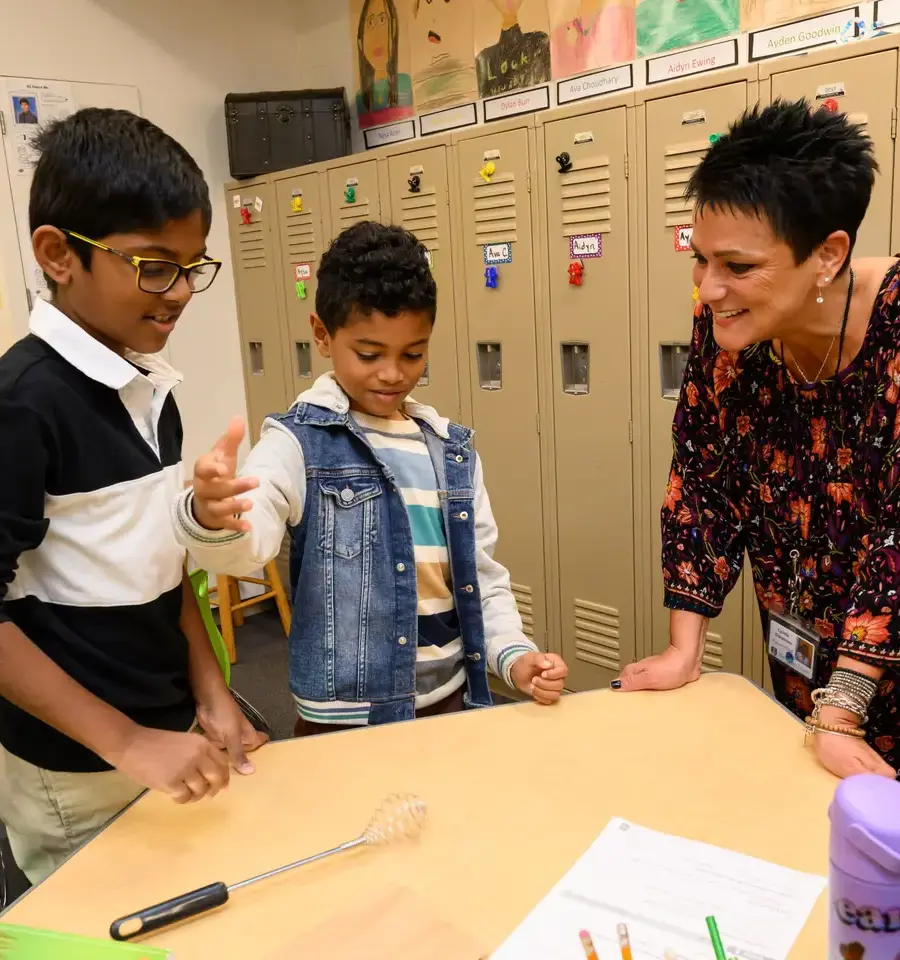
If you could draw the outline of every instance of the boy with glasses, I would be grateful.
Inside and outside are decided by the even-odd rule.
[[[36,302],[28,335],[0,358],[0,445],[6,463],[0,475],[0,812],[16,861],[33,883],[41,880],[147,787],[166,792],[178,803],[213,795],[228,782],[229,760],[240,773],[253,772],[245,754],[264,740],[246,721],[224,683],[184,569],[185,552],[176,540],[168,517],[172,498],[183,485],[181,422],[172,392],[180,377],[159,355],[192,295],[209,287],[221,265],[205,253],[212,209],[201,171],[183,148],[151,123],[125,111],[90,109],[79,112],[41,132],[29,206],[34,251],[54,299]],[[197,722],[207,735],[191,732]]]

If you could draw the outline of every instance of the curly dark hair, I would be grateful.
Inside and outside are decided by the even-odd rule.
[[[776,236],[790,246],[796,263],[803,263],[833,231],[847,232],[852,248],[869,203],[878,167],[871,139],[842,113],[812,108],[807,100],[787,101],[780,98],[767,107],[750,107],[710,148],[690,179],[685,196],[695,199],[698,212],[705,208],[733,210],[761,217],[768,222]]]
[[[398,226],[390,226],[370,221],[364,221],[347,228],[335,239],[323,257],[317,272],[316,312],[330,335],[346,324],[353,312],[369,317],[374,309],[389,317],[394,317],[405,310],[427,312],[433,324],[436,316],[437,288],[429,266],[426,249],[410,232]]]

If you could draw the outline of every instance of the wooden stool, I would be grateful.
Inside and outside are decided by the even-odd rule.
[[[274,598],[286,637],[289,633],[291,616],[290,606],[274,559],[266,564],[264,570],[264,578],[216,576],[216,587],[209,590],[211,604],[219,609],[221,633],[227,647],[230,663],[236,662],[236,652],[234,627],[244,625],[244,609],[267,600]],[[265,592],[242,601],[240,595],[239,582],[245,582],[265,586]]]

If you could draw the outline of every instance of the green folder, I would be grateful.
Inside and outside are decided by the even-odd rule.
[[[165,949],[68,934],[26,927],[0,923],[0,960],[171,960],[172,954]]]

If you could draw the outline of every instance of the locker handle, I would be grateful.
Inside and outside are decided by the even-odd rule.
[[[256,341],[249,341],[248,346],[250,371],[252,375],[264,375],[263,346],[262,342]]]
[[[589,394],[589,378],[590,348],[588,343],[561,343],[562,380],[564,393],[577,396]]]
[[[569,172],[572,168],[572,163],[570,154],[567,152],[563,152],[555,158],[559,166],[559,173],[561,174]]]
[[[430,383],[429,372],[429,365],[427,360],[422,374],[417,383],[417,386],[422,387],[428,387]]]
[[[301,378],[312,378],[311,345],[310,341],[295,341],[295,346],[298,375]]]
[[[494,391],[502,389],[502,348],[500,343],[496,342],[486,343],[477,343],[477,361],[479,384],[480,389]]]
[[[659,344],[659,352],[660,384],[661,396],[665,399],[677,400],[680,395],[685,370],[689,354],[689,342],[665,342]]]

